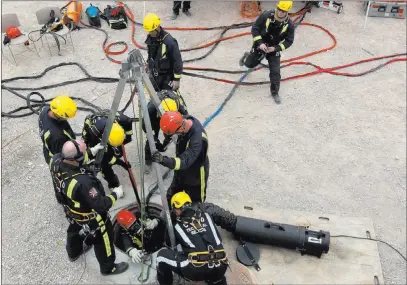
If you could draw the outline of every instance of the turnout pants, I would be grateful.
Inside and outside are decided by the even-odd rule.
[[[102,168],[102,175],[108,184],[109,189],[114,188],[120,186],[120,182],[117,175],[114,172],[112,167],[114,166],[112,165],[111,165],[107,162],[103,162],[101,166]]]
[[[167,201],[170,206],[170,202],[173,195],[179,192],[184,191],[188,194],[193,202],[205,202],[206,198],[207,181],[209,176],[209,159],[207,159],[205,164],[199,168],[199,180],[195,181],[197,183],[191,184],[193,183],[185,183],[185,178],[178,174],[178,171],[175,171],[172,183],[167,191]]]
[[[272,93],[275,92],[279,93],[281,76],[280,71],[280,55],[276,55],[274,52],[266,57],[268,61],[269,67],[269,76],[271,85],[270,86],[270,90]]]
[[[179,11],[181,7],[181,3],[183,4],[182,7],[182,11],[184,12],[188,11],[191,7],[190,6],[191,1],[174,1],[173,6],[173,11],[177,16],[179,13]]]
[[[109,273],[114,268],[115,256],[115,250],[113,242],[113,227],[109,218],[104,220],[99,214],[97,218],[90,221],[89,226],[91,230],[97,229],[99,227],[101,228],[95,232],[95,237],[90,234],[86,237],[80,235],[79,232],[83,227],[76,223],[70,224],[67,230],[67,240],[66,249],[69,257],[74,258],[78,256],[82,253],[84,240],[87,245],[94,245],[94,251],[100,266],[101,273]]]
[[[188,261],[187,257],[181,256],[174,250],[163,248],[158,252],[156,260],[157,264],[157,280],[160,285],[169,285],[173,284],[173,272],[190,281],[204,281],[208,284],[226,285],[227,283],[225,275],[228,265],[225,263],[221,262],[211,268],[206,265],[196,267]]]

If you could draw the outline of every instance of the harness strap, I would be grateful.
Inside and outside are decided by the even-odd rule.
[[[193,252],[188,254],[188,259],[190,263],[199,265],[213,263],[227,260],[227,255],[224,249],[220,250],[207,251],[199,252]]]

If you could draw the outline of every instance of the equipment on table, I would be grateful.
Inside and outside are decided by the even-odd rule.
[[[406,17],[406,5],[407,1],[393,1],[395,2],[387,1],[364,1],[364,11],[367,12],[367,16],[374,17],[385,17],[392,18],[405,19]]]

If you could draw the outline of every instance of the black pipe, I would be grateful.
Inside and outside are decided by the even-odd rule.
[[[314,231],[302,226],[296,226],[271,222],[263,220],[254,219],[240,216],[237,216],[236,226],[234,233],[235,237],[251,242],[277,246],[289,249],[293,249],[301,252],[302,255],[306,254],[316,256],[320,258],[324,252],[328,254],[330,242],[330,233],[325,231]]]

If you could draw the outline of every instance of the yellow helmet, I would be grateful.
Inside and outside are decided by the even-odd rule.
[[[283,11],[288,12],[290,11],[293,5],[293,1],[279,1],[277,5],[278,9],[279,9]]]
[[[68,119],[72,118],[76,115],[77,107],[75,102],[69,97],[65,95],[59,95],[54,98],[50,103],[50,108],[53,113],[60,118],[64,119]]]
[[[110,131],[108,142],[111,146],[116,147],[117,147],[123,144],[125,137],[125,133],[123,128],[116,122],[114,122],[112,126],[111,133]]]
[[[190,196],[184,191],[180,192],[179,192],[173,195],[171,199],[171,207],[178,209],[184,206],[186,202],[187,203],[192,203]]]
[[[149,32],[153,31],[158,28],[158,27],[161,23],[159,16],[153,13],[148,13],[144,18],[143,23],[143,27],[146,32]]]
[[[173,99],[169,98],[163,99],[160,105],[161,109],[165,112],[172,111],[177,112],[178,110],[178,106],[177,102]]]

